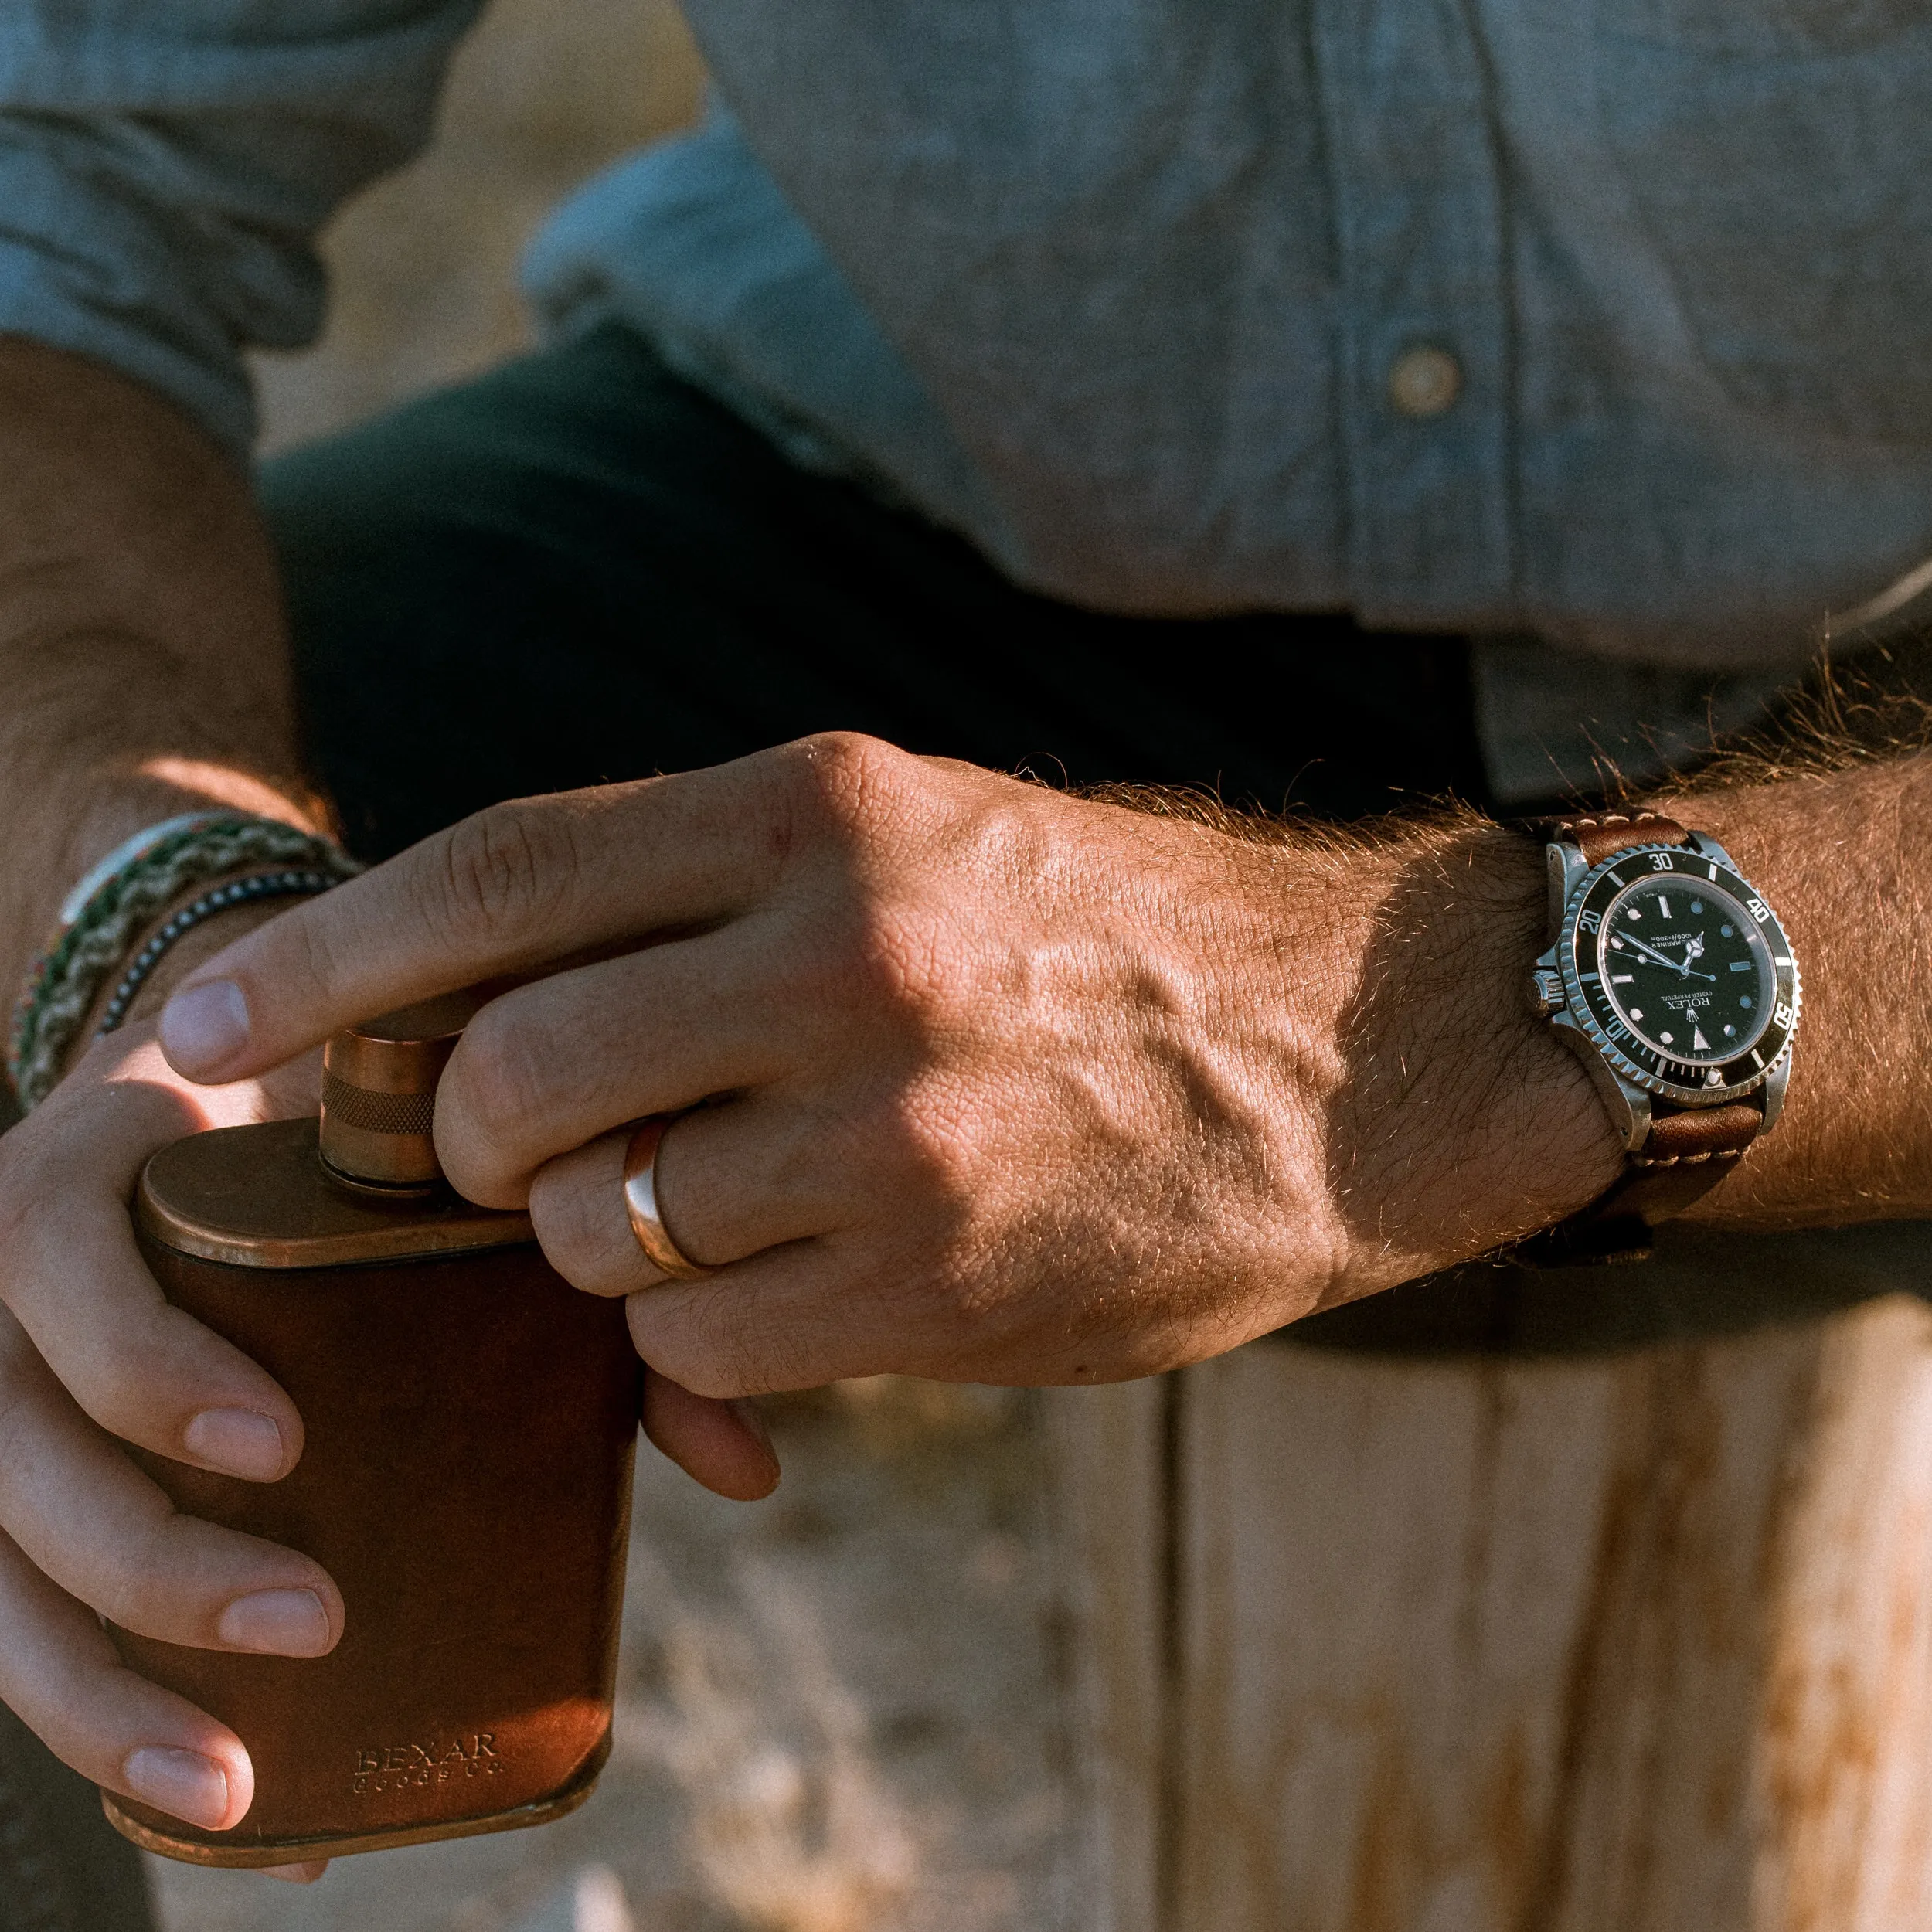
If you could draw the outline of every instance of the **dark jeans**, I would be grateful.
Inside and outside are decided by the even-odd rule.
[[[671,376],[641,341],[615,328],[519,362],[265,467],[261,492],[285,564],[310,753],[362,856],[383,857],[469,811],[502,798],[720,762],[816,730],[845,728],[1060,784],[1117,781],[1209,787],[1233,804],[1300,807],[1347,819],[1447,792],[1485,802],[1463,639],[1372,634],[1333,614],[1171,621],[1104,617],[1015,589],[962,541],[848,483],[801,471],[734,417]],[[1916,1280],[1922,1234],[1899,1227],[1767,1243],[1669,1231],[1655,1264],[1587,1271],[1480,1267],[1400,1289],[1298,1326],[1298,1340],[1431,1352],[1601,1349],[1746,1326],[1842,1304]]]
[[[1339,614],[1175,621],[1101,616],[1015,589],[964,542],[851,485],[797,469],[737,419],[670,375],[639,338],[612,328],[571,347],[527,359],[264,468],[262,494],[284,558],[312,755],[362,855],[384,855],[475,808],[505,798],[719,763],[820,729],[863,730],[908,748],[1076,784],[1114,780],[1213,788],[1233,803],[1356,816],[1434,793],[1484,798],[1464,642],[1456,637],[1368,634]]]

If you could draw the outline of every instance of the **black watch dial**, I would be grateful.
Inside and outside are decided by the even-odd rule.
[[[1713,1104],[1760,1084],[1783,1055],[1798,1022],[1798,966],[1777,920],[1760,895],[1731,868],[1693,846],[1638,848],[1607,860],[1587,876],[1566,910],[1558,957],[1571,1014],[1621,1077],[1685,1104]]]
[[[1775,1004],[1776,978],[1766,939],[1743,906],[1715,884],[1673,876],[1641,879],[1624,890],[1607,908],[1598,934],[1598,965],[1610,1003],[1639,1039],[1685,1066],[1717,1066],[1754,1046],[1766,1030]]]

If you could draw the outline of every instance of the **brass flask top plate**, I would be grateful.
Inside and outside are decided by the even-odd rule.
[[[330,1175],[320,1159],[317,1120],[310,1117],[210,1131],[176,1141],[152,1156],[141,1176],[137,1206],[138,1223],[148,1237],[179,1252],[230,1265],[273,1269],[335,1267],[485,1250],[526,1243],[535,1239],[528,1214],[488,1209],[465,1201],[444,1185],[387,1198],[379,1192],[351,1188]]]

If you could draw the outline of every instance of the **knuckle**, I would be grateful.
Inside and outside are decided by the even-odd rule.
[[[711,1400],[729,1400],[755,1393],[769,1393],[753,1386],[738,1370],[721,1359],[715,1347],[694,1352],[688,1360],[673,1361],[665,1371],[692,1394]]]
[[[151,1444],[172,1433],[156,1426],[156,1354],[117,1339],[99,1339],[90,1345],[84,1359],[66,1371],[65,1386],[85,1413],[102,1427],[124,1440]]]
[[[459,941],[479,931],[539,938],[549,930],[573,896],[579,872],[580,858],[569,817],[539,801],[515,801],[472,815],[447,832],[426,880],[426,914],[448,939]]]
[[[29,1435],[45,1428],[53,1406],[70,1402],[94,1424],[120,1439],[165,1450],[177,1439],[175,1389],[179,1382],[175,1324],[135,1319],[127,1327],[100,1323],[90,1330],[85,1348],[63,1352],[57,1369],[37,1349],[30,1361],[20,1362],[4,1377],[6,1427]]]
[[[91,1606],[111,1622],[141,1634],[162,1637],[202,1621],[192,1610],[184,1617],[183,1594],[173,1560],[182,1520],[165,1505],[121,1527],[111,1568],[90,1595]]]
[[[885,741],[858,732],[836,731],[813,734],[781,748],[781,765],[800,803],[816,811],[823,823],[831,826],[857,827],[876,815],[903,782],[903,770],[913,762],[908,755]]]
[[[727,1316],[697,1345],[684,1372],[676,1376],[693,1393],[715,1400],[730,1400],[750,1395],[767,1393],[801,1384],[787,1378],[782,1357],[784,1352],[746,1332],[743,1323]]]
[[[336,921],[318,915],[313,902],[299,901],[277,920],[277,940],[291,947],[293,957],[277,953],[277,975],[285,971],[292,980],[316,988],[332,988],[344,984],[353,962],[335,944]]]
[[[938,923],[915,906],[874,898],[858,907],[852,931],[852,968],[866,996],[902,1016],[936,1025],[952,1003],[950,995],[954,979],[947,939]]]
[[[866,1041],[868,1063],[901,1079],[910,1079],[941,1063],[948,1052],[947,1043],[969,1021],[971,967],[958,957],[958,940],[918,902],[861,890],[791,950],[780,970],[788,1009],[848,1041]]]
[[[530,1183],[528,1209],[537,1239],[555,1266],[560,1257],[580,1256],[585,1246],[585,1217],[579,1192],[560,1175],[553,1162],[537,1170]]]
[[[795,1011],[839,1014],[920,1012],[949,997],[964,967],[956,937],[948,934],[943,919],[920,896],[859,878],[849,879],[838,893],[827,894],[792,926],[787,948],[774,969]]]
[[[600,1202],[573,1175],[559,1173],[554,1164],[539,1170],[531,1185],[529,1210],[540,1247],[553,1267],[574,1286],[596,1292],[609,1283],[620,1283],[641,1257],[621,1216],[612,1214],[611,1202]]]
[[[537,1099],[541,1077],[536,1056],[530,1051],[526,1034],[488,1006],[469,1023],[445,1075],[440,1099],[454,1100],[486,1127],[525,1117]]]
[[[702,1298],[692,1289],[665,1284],[631,1296],[628,1304],[629,1321],[639,1353],[651,1367],[695,1395],[722,1400],[767,1391],[774,1385],[759,1374],[760,1360],[769,1352],[743,1310],[716,1298]]]

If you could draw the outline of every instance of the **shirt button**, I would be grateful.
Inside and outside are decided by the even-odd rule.
[[[1453,355],[1438,347],[1427,345],[1412,347],[1397,357],[1389,369],[1388,394],[1393,408],[1401,414],[1415,419],[1432,418],[1447,412],[1459,398],[1464,378],[1460,364]]]

